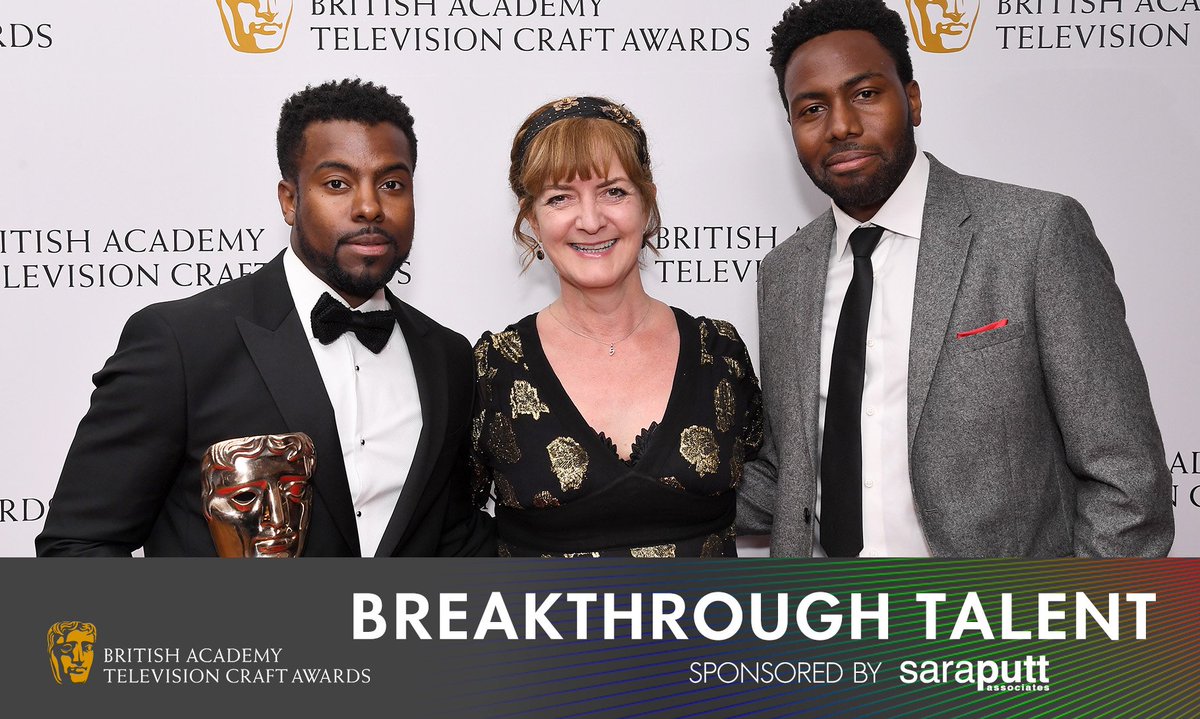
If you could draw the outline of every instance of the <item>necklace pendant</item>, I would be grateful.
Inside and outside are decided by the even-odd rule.
[[[615,343],[610,343],[608,355],[611,357],[615,355]]]

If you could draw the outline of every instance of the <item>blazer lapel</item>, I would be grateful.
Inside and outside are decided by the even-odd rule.
[[[798,376],[801,417],[806,436],[806,447],[810,463],[815,472],[816,464],[819,411],[822,321],[822,314],[829,263],[830,247],[836,229],[832,211],[827,211],[816,219],[805,234],[794,284],[793,308],[812,308],[807,312],[800,311],[784,313],[792,325],[789,331],[791,341],[783,346],[795,346],[799,358],[801,370]]]
[[[908,378],[908,449],[910,453],[939,356],[947,335],[951,313],[954,307],[973,233],[963,225],[970,216],[970,209],[957,184],[958,175],[930,155],[930,173],[919,250],[911,332]]]
[[[258,272],[262,279],[255,289],[254,319],[236,318],[240,334],[290,432],[305,432],[312,438],[317,454],[313,485],[347,544],[356,554],[361,552],[334,413],[299,315],[292,300],[280,255]]]
[[[442,448],[447,430],[448,379],[443,346],[426,338],[430,328],[429,322],[395,297],[389,291],[388,296],[409,349],[421,406],[422,426],[412,464],[391,518],[380,541],[376,556],[391,556],[404,536],[421,498]]]

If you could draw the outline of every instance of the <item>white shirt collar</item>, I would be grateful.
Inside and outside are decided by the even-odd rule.
[[[847,214],[831,200],[831,204],[836,226],[834,257],[841,258],[846,252],[850,234],[860,226],[877,225],[885,227],[891,233],[919,240],[921,235],[923,214],[927,192],[930,167],[928,159],[918,146],[914,160],[902,182],[872,218],[865,222],[860,222]]]
[[[310,319],[312,310],[322,293],[328,293],[337,301],[345,306],[350,307],[339,294],[320,278],[313,274],[295,253],[290,245],[285,249],[283,260],[286,278],[294,302],[308,338],[314,340]],[[380,288],[375,294],[354,310],[367,311],[385,310],[391,308],[384,288]]]

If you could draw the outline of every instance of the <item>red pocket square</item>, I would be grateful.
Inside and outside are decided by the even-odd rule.
[[[975,329],[957,333],[956,338],[961,339],[980,334],[1005,327],[1008,323],[1008,319],[1004,319],[997,321]]]

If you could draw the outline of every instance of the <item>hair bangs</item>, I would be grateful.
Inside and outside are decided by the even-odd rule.
[[[558,122],[547,128],[534,139],[529,149],[520,183],[530,195],[538,195],[545,186],[577,179],[588,180],[608,175],[613,159],[622,167],[636,185],[647,176],[639,161],[636,140],[629,132],[614,122],[593,118],[569,118]]]
[[[539,243],[524,227],[533,215],[537,199],[547,187],[576,180],[609,179],[616,163],[634,187],[646,209],[648,221],[643,237],[643,246],[658,254],[649,239],[659,233],[661,222],[657,194],[640,124],[634,130],[627,122],[637,122],[630,112],[628,118],[568,117],[556,120],[539,131],[526,148],[522,139],[530,129],[531,123],[555,103],[547,103],[530,115],[515,136],[510,157],[509,184],[518,201],[518,212],[514,222],[513,237],[523,252],[522,262],[523,272],[532,263]],[[599,99],[616,107],[618,103],[600,97]]]

